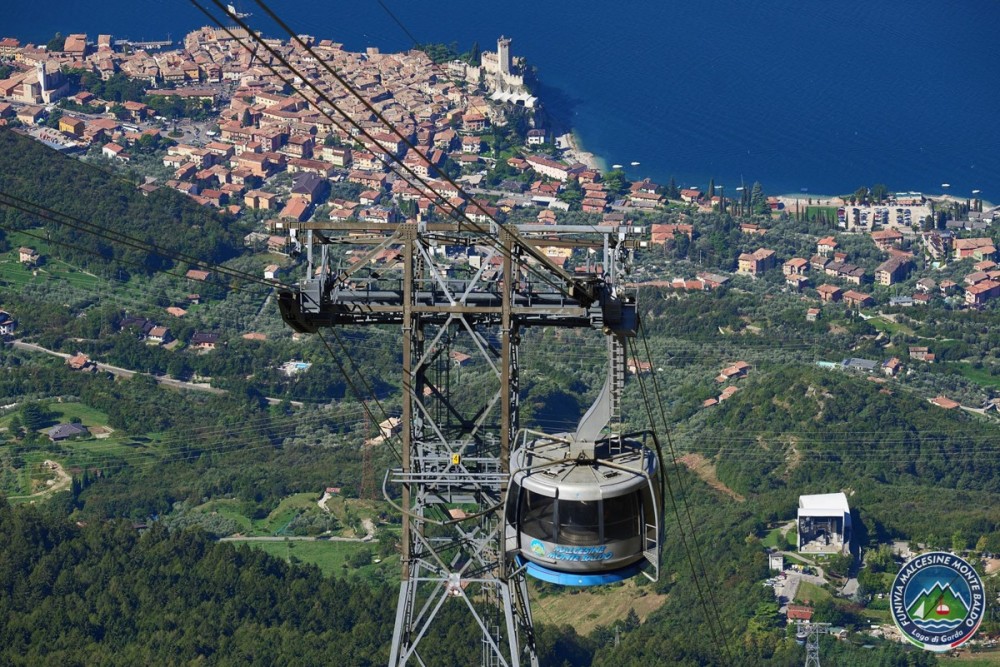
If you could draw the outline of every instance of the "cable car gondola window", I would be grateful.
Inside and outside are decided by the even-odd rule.
[[[604,535],[605,540],[624,540],[634,538],[641,533],[640,518],[639,494],[633,493],[622,496],[603,499]]]
[[[536,493],[526,488],[522,500],[521,514],[522,518],[522,532],[531,537],[548,541],[555,540],[556,503],[554,498]]]
[[[598,507],[598,501],[576,501],[560,500],[559,505],[559,525],[558,542],[566,544],[579,545],[597,545],[601,543]]]
[[[518,508],[520,501],[521,488],[520,485],[511,480],[507,493],[507,498],[505,512],[505,519],[507,524],[511,526],[518,526]]]

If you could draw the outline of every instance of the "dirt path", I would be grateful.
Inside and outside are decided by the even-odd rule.
[[[43,462],[42,466],[54,472],[55,476],[55,480],[48,480],[48,484],[47,488],[29,495],[17,496],[10,496],[10,500],[42,499],[61,491],[68,489],[72,483],[72,479],[70,475],[66,473],[62,465],[55,461],[47,460]]]
[[[719,480],[716,474],[715,466],[702,455],[695,453],[689,453],[678,458],[678,461],[684,465],[707,484],[711,487],[740,502],[744,502],[746,498],[731,489]]]

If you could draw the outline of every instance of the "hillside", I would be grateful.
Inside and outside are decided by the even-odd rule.
[[[242,235],[232,217],[210,211],[177,192],[162,187],[145,197],[137,188],[138,176],[126,177],[57,153],[36,141],[0,127],[0,195],[5,203],[19,203],[12,198],[43,203],[46,208],[113,232],[128,234],[145,242],[210,263],[222,262],[242,254]],[[97,273],[139,273],[147,276],[158,270],[176,266],[177,261],[102,237],[93,236],[64,225],[44,221],[45,236],[52,242],[51,254]],[[6,231],[34,228],[41,222],[39,217],[5,206],[0,209],[0,223]]]

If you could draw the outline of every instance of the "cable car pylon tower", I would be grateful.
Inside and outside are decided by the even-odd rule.
[[[400,441],[401,466],[386,472],[383,494],[402,513],[401,579],[389,666],[430,664],[421,657],[420,646],[446,634],[434,623],[445,604],[461,604],[481,632],[482,664],[514,667],[539,665],[525,576],[530,567],[546,569],[548,553],[527,562],[511,544],[511,528],[505,525],[505,501],[511,481],[511,457],[519,436],[520,346],[522,331],[530,326],[599,329],[616,341],[611,349],[636,330],[635,304],[618,282],[636,244],[625,227],[478,224],[452,221],[407,223],[398,225],[321,222],[292,223],[290,232],[306,249],[308,272],[296,289],[280,292],[278,300],[283,319],[297,332],[316,332],[323,328],[356,325],[390,325],[402,328]],[[570,274],[546,257],[542,247],[587,248],[602,260],[591,272]],[[349,269],[333,268],[329,248],[349,245],[356,260]],[[595,450],[606,450],[607,439],[590,445],[590,459],[578,448],[570,448],[583,465],[593,467]],[[620,353],[605,385],[618,389],[623,375]],[[570,526],[553,524],[552,542],[574,538]],[[527,500],[508,507],[507,516],[531,510]],[[479,380],[471,392],[462,379],[476,369]],[[605,398],[606,425],[618,406]],[[604,522],[591,535],[604,540]],[[639,550],[651,561],[648,539]],[[639,533],[649,522],[636,518]],[[483,390],[482,375],[490,377],[490,385]],[[608,523],[607,531],[623,530]]]

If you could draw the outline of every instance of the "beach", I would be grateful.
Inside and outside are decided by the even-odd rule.
[[[596,169],[603,172],[608,169],[603,159],[590,152],[583,150],[579,141],[572,131],[556,137],[555,142],[557,147],[566,151],[564,157],[568,163],[579,162],[592,169]]]

